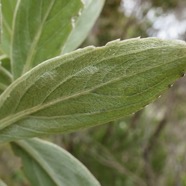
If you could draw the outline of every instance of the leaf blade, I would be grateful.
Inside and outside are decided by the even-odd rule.
[[[12,77],[9,71],[2,66],[1,61],[0,62],[0,94],[7,88],[10,83],[11,85],[12,79]]]
[[[80,0],[71,1],[51,0],[43,0],[39,1],[35,0],[31,1],[27,0],[20,0],[18,6],[16,13],[14,25],[13,39],[12,48],[12,56],[13,72],[15,79],[17,78],[38,64],[45,60],[60,54],[61,48],[65,42],[72,29],[71,19],[78,14],[82,5]]]
[[[88,185],[93,186],[100,186],[97,180],[91,174],[85,166],[69,153],[63,149],[51,143],[38,139],[30,139],[32,140],[20,141],[12,143],[13,145],[13,149],[22,159],[25,173],[26,173],[28,178],[32,184],[32,185],[36,185],[41,186],[39,185],[52,186],[54,185],[59,186],[68,186],[75,185],[84,186]]]
[[[17,0],[12,1],[10,0],[1,0],[2,8],[2,22],[1,43],[1,47],[10,58],[10,49],[12,37],[12,30],[13,22],[13,18],[16,8]]]
[[[169,84],[171,84],[185,72],[186,66],[186,45],[184,42],[172,41],[166,41],[153,38],[135,39],[123,41],[115,41],[108,44],[104,47],[97,48],[91,47],[80,50],[45,62],[14,82],[0,98],[0,140],[5,141],[7,140],[18,139],[57,133],[67,132],[108,122],[133,113],[147,105],[153,101],[167,89]]]

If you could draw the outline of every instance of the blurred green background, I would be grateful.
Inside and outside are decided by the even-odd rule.
[[[179,80],[160,98],[140,111],[132,115],[111,123],[70,134],[52,136],[48,139],[66,149],[86,165],[89,170],[93,173],[103,186],[186,186],[186,146],[185,142],[186,136],[186,78],[184,77]],[[125,39],[136,37],[147,37],[151,36],[169,39],[186,39],[186,0],[107,0],[100,17],[86,40],[81,47],[89,45],[101,46],[106,44],[108,41],[120,38]],[[22,161],[14,156],[9,146],[5,145],[0,148],[0,177],[10,186],[30,186],[20,170]]]

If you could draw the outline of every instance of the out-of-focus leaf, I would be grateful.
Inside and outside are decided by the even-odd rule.
[[[73,52],[47,61],[32,70],[12,83],[0,97],[0,141],[6,141],[50,134],[74,131],[83,128],[105,123],[133,113],[141,109],[156,99],[172,84],[183,75],[186,69],[186,46],[185,42],[166,40],[162,40],[154,38],[140,39],[137,38],[124,41],[117,41],[111,42],[103,47],[90,47]]]
[[[0,94],[6,89],[9,84],[11,84],[12,80],[12,76],[8,70],[2,66],[2,64],[1,60],[3,60],[3,56],[0,56]]]
[[[0,179],[0,186],[7,186],[4,182]]]
[[[19,141],[12,143],[12,147],[16,154],[22,158],[24,171],[29,179],[33,186],[91,186],[101,186],[98,182],[85,166],[69,153],[63,149],[51,143],[42,140],[36,139],[30,139],[32,140]]]
[[[12,58],[12,69],[15,80],[17,78],[38,64],[61,53],[62,48],[72,29],[72,21],[74,17],[78,15],[82,6],[81,0],[23,0],[19,0],[15,17],[13,31]]]
[[[9,56],[10,56],[10,50],[12,34],[13,17],[15,11],[16,3],[17,5],[17,0],[1,0],[1,2],[2,8],[1,6],[2,14],[2,24],[1,47],[4,52]]]
[[[105,0],[84,0],[85,5],[83,10],[77,21],[74,26],[74,27],[65,44],[63,48],[62,53],[65,53],[70,52],[77,48],[85,39],[93,26],[101,11],[103,7]]]
[[[9,56],[4,55],[6,56],[0,56],[1,65],[8,71],[11,76],[11,82],[13,79],[11,72],[11,69],[10,58],[7,57]]]

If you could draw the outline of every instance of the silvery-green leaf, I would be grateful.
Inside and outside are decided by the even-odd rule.
[[[105,0],[84,0],[85,5],[80,16],[78,18],[71,33],[68,38],[63,48],[62,53],[65,53],[70,52],[77,48],[85,39],[93,26],[101,11],[103,7]]]
[[[10,56],[10,50],[12,34],[13,14],[14,16],[15,9],[17,2],[17,0],[1,0],[2,19],[2,24],[1,41],[1,47],[4,52],[9,56]]]
[[[23,165],[23,169],[29,180],[33,186],[100,186],[99,182],[95,178],[88,170],[85,166],[69,153],[63,149],[51,143],[42,140],[36,139],[30,139],[32,140],[18,141],[12,144],[13,149],[17,155],[21,157]]]
[[[72,29],[72,20],[77,16],[80,11],[82,7],[81,0],[19,0],[15,17],[13,31],[12,56],[12,66],[13,74],[15,79],[17,78],[38,64],[45,60],[60,54],[63,46],[70,33]]]
[[[89,47],[51,59],[41,64],[24,75],[11,84],[8,88],[0,97],[0,141],[6,141],[50,134],[68,132],[105,123],[133,113],[141,109],[156,99],[172,84],[183,75],[186,69],[186,46],[185,42],[167,40],[163,40],[152,38],[141,39],[137,38],[123,41],[114,41],[109,43],[103,47]]]

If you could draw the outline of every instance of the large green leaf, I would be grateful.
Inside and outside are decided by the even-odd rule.
[[[2,30],[1,35],[2,33],[1,43],[1,47],[8,56],[10,56],[10,50],[12,34],[13,17],[15,11],[16,3],[17,5],[17,0],[1,0],[2,10]]]
[[[30,71],[9,86],[9,87],[0,97],[0,140],[5,141],[43,135],[73,131],[83,128],[105,123],[130,114],[139,110],[153,101],[172,84],[175,80],[183,75],[186,69],[186,42],[163,40],[152,38],[146,39],[132,39],[124,41],[116,41],[108,43],[105,47],[88,47],[47,61]]]
[[[101,11],[103,7],[105,0],[84,0],[85,5],[84,8],[75,25],[65,44],[63,48],[62,53],[65,53],[73,51],[75,49],[83,42],[93,26]]]
[[[58,146],[48,142],[42,140],[36,139],[31,139],[33,140],[18,141],[12,144],[13,148],[17,155],[21,157],[23,162],[23,168],[28,178],[33,186],[100,186],[97,180],[91,174],[85,166],[74,157],[66,151]]]
[[[13,31],[12,57],[12,61],[14,78],[16,78],[20,76],[38,64],[45,60],[55,56],[61,53],[62,48],[72,29],[72,22],[78,14],[82,6],[81,0],[23,0],[19,0],[15,17]]]

